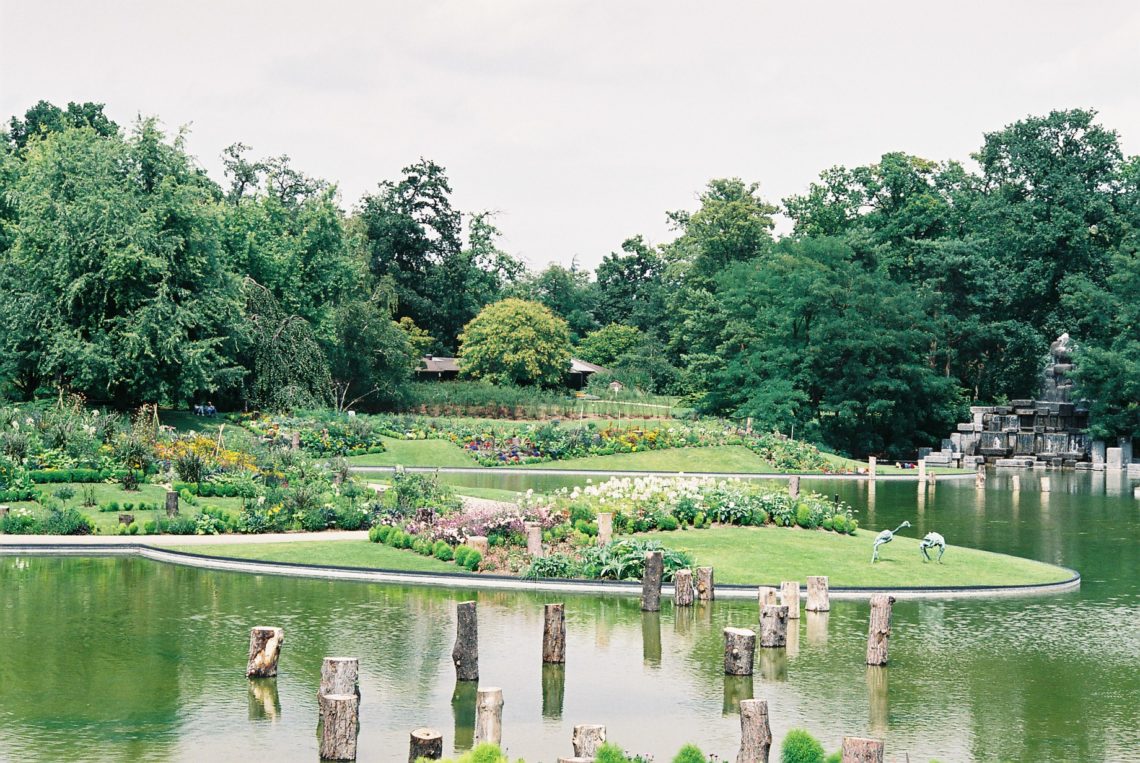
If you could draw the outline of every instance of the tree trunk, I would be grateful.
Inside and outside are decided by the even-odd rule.
[[[250,678],[260,678],[275,677],[277,673],[277,666],[281,648],[284,638],[282,628],[257,626],[251,629],[249,654],[246,675]]]
[[[602,725],[583,724],[574,726],[572,737],[572,743],[575,756],[588,758],[595,755],[599,747],[606,742],[606,727]]]
[[[608,512],[602,512],[597,514],[598,533],[597,540],[598,545],[603,546],[607,544],[612,540],[613,530],[613,514]]]
[[[715,599],[714,575],[714,567],[698,567],[696,570],[696,592],[698,601],[711,601]]]
[[[544,612],[544,627],[542,657],[544,663],[565,663],[566,629],[565,623],[564,604],[559,603],[545,605]]]
[[[794,475],[789,478],[788,488],[790,497],[793,499],[798,499],[800,492],[800,478],[798,475]]]
[[[359,730],[359,700],[353,693],[343,695],[320,695],[319,700],[319,712],[322,719],[319,750],[321,760],[351,761],[357,758],[357,737]]]
[[[884,743],[880,741],[871,739],[851,737],[844,737],[842,747],[842,763],[884,763]]]
[[[293,432],[291,436],[291,450],[295,451],[299,450],[300,446],[300,432]]]
[[[479,679],[478,656],[478,629],[476,605],[476,601],[460,602],[457,606],[457,636],[452,655],[456,670],[457,679],[461,681],[473,681]]]
[[[745,699],[740,702],[741,732],[741,744],[736,763],[768,763],[770,750],[773,739],[769,723],[767,701],[755,699]]]
[[[805,607],[805,611],[818,612],[826,612],[830,610],[829,599],[829,584],[827,576],[807,576],[807,599]]]
[[[490,687],[478,690],[476,706],[475,744],[488,743],[501,744],[501,738],[502,708],[504,703],[502,688]]]
[[[663,555],[661,551],[646,552],[644,565],[642,598],[641,607],[642,611],[648,611],[652,612],[659,611],[663,573]]]
[[[726,675],[752,675],[753,671],[754,655],[756,636],[752,630],[729,627],[724,629],[724,670]]]
[[[541,524],[534,522],[524,522],[527,541],[527,553],[532,557],[539,558],[544,556],[542,545],[542,531]]]
[[[757,590],[758,602],[759,610],[762,611],[766,606],[778,604],[777,589],[767,586],[760,586]]]
[[[421,728],[411,731],[408,763],[413,763],[420,758],[435,760],[441,759],[443,752],[443,737],[441,733],[429,728]]]
[[[325,657],[322,663],[318,697],[322,695],[352,695],[360,698],[358,678],[359,668],[359,658],[333,657]]]
[[[170,518],[178,516],[179,510],[179,494],[174,491],[167,491],[165,498],[165,508],[167,517]]]
[[[887,594],[873,594],[870,600],[871,605],[866,656],[867,665],[888,665],[889,640],[891,631],[892,607],[895,599]]]
[[[489,543],[488,538],[481,536],[471,536],[466,539],[465,544],[470,547],[480,552],[483,557],[486,558],[489,548]]]
[[[674,576],[674,604],[678,607],[684,607],[691,606],[694,599],[693,578],[691,570],[684,569],[676,572]]]
[[[769,604],[762,609],[760,619],[760,627],[761,631],[760,644],[761,648],[781,648],[786,646],[788,625],[788,607]]]
[[[129,513],[120,513],[118,516],[118,523],[121,525],[126,525],[128,526],[134,522],[135,518],[133,514]]]
[[[800,619],[800,603],[799,586],[798,581],[781,581],[780,594],[781,604],[788,607],[788,615],[789,619]]]

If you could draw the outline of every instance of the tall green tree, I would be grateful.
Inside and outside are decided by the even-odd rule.
[[[569,370],[570,354],[570,334],[566,322],[540,303],[509,298],[484,307],[476,317],[465,326],[460,336],[461,344],[459,358],[461,374],[468,377],[488,380],[498,384],[555,387],[563,384]]]

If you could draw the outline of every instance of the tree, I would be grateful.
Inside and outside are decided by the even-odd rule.
[[[486,306],[460,333],[459,363],[463,376],[485,379],[499,384],[557,386],[562,384],[568,371],[570,359],[570,335],[567,323],[541,304],[512,297]]]
[[[42,100],[26,112],[23,120],[13,116],[9,123],[9,138],[16,149],[24,149],[33,138],[43,138],[52,133],[58,133],[72,128],[89,127],[102,137],[111,137],[118,134],[118,126],[103,114],[104,104],[86,102],[81,104],[72,102],[63,110],[47,101]]]
[[[624,254],[612,253],[606,256],[596,270],[597,296],[595,318],[599,324],[623,323],[664,337],[666,306],[665,289],[663,279],[665,268],[664,258],[644,241],[640,235],[623,241],[621,249]]]
[[[327,359],[308,321],[283,309],[270,290],[248,278],[243,285],[246,299],[245,316],[250,336],[249,346],[253,355],[251,380],[249,386],[249,398],[255,405],[271,410],[287,410],[300,407],[317,407],[334,402],[334,388]]]
[[[644,341],[644,336],[640,330],[634,327],[614,323],[592,332],[582,339],[575,348],[576,356],[588,362],[607,367],[614,365],[622,358],[636,349]]]
[[[597,327],[594,316],[596,300],[595,284],[591,282],[589,272],[579,268],[574,261],[568,269],[553,263],[537,274],[522,278],[506,292],[508,296],[539,302],[544,305],[567,322],[573,339],[578,340]]]
[[[411,334],[391,319],[395,309],[395,294],[390,284],[384,284],[368,299],[347,300],[335,309],[336,339],[326,347],[332,381],[334,406],[339,412],[363,404],[371,406],[399,401],[420,356]]]
[[[762,200],[758,194],[758,183],[746,184],[738,178],[711,180],[700,198],[701,206],[696,212],[678,211],[669,214],[669,219],[682,234],[670,247],[673,256],[688,263],[690,278],[703,282],[712,279],[725,268],[734,263],[751,260],[766,251],[772,242],[773,216],[779,208]]]

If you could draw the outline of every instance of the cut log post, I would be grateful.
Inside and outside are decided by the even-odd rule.
[[[6,505],[0,505],[0,519],[2,519],[10,514],[10,506]]]
[[[489,541],[487,537],[483,536],[471,536],[466,539],[465,544],[479,552],[483,557],[487,556],[489,548]]]
[[[359,659],[346,657],[325,657],[322,663],[318,697],[322,695],[353,695],[359,698],[360,694],[358,677],[359,673]]]
[[[693,577],[691,570],[683,569],[676,572],[674,576],[674,604],[678,607],[686,607],[691,606],[694,600]]]
[[[789,488],[789,494],[792,499],[798,498],[800,493],[800,478],[798,475],[794,475],[789,478],[788,490]]]
[[[613,514],[608,512],[602,512],[597,514],[597,521],[598,529],[597,544],[603,546],[607,544],[612,540],[613,530]]]
[[[788,626],[788,607],[770,604],[762,608],[760,619],[760,647],[765,648],[781,648],[786,647]]]
[[[884,665],[888,664],[889,641],[891,630],[892,608],[895,598],[887,594],[873,594],[870,600],[871,605],[866,656],[866,664],[871,665]]]
[[[605,725],[585,724],[574,726],[572,737],[573,750],[576,757],[592,758],[606,741],[606,729]]]
[[[267,678],[276,676],[281,647],[284,639],[282,628],[258,626],[251,629],[249,654],[246,674],[248,678]]]
[[[544,663],[565,664],[566,630],[564,604],[560,603],[545,604],[544,613],[544,628],[542,648],[542,659]]]
[[[868,459],[869,468],[868,466],[868,474],[871,479],[875,479],[877,476],[877,457],[871,455]]]
[[[1051,479],[1048,477],[1041,477],[1040,482],[1040,486],[1041,492],[1051,492]]]
[[[431,760],[437,760],[442,758],[443,750],[443,737],[441,733],[433,729],[427,728],[419,728],[412,731],[410,736],[409,763],[413,763],[420,758],[425,758]]]
[[[478,689],[476,705],[475,744],[487,743],[501,744],[503,693],[501,688],[492,687]]]
[[[540,523],[534,522],[525,522],[524,525],[526,533],[527,545],[527,553],[532,557],[538,558],[544,556],[542,545],[542,528]]]
[[[132,524],[135,520],[134,514],[129,513],[120,513],[118,516],[118,523],[121,525],[128,525]]]
[[[359,699],[353,694],[319,695],[320,728],[319,756],[323,760],[346,761],[356,760],[357,755],[357,738],[359,730]]]
[[[1012,492],[1019,492],[1021,487],[1020,482],[1020,475],[1013,475],[1011,479],[1011,488]]]
[[[714,567],[698,567],[696,570],[696,597],[698,601],[711,601],[715,600]]]
[[[780,594],[781,604],[788,607],[788,619],[800,619],[800,590],[798,581],[781,581]]]
[[[769,722],[767,701],[755,699],[747,699],[740,702],[741,744],[736,763],[768,763],[770,751],[773,739]]]
[[[171,490],[166,492],[165,501],[165,509],[167,517],[170,518],[178,516],[179,510],[179,494],[176,492]]]
[[[884,763],[884,743],[878,740],[853,737],[843,737],[841,763]]]
[[[729,627],[724,629],[725,646],[724,651],[724,670],[726,675],[752,675],[753,670],[756,635],[752,630]]]
[[[464,681],[473,681],[479,679],[478,656],[478,638],[477,601],[468,601],[457,604],[457,635],[452,655],[456,670],[457,680]]]
[[[974,486],[979,490],[986,490],[986,467],[982,464],[978,464],[978,470],[974,474]]]
[[[291,434],[291,450],[295,451],[299,450],[300,446],[300,433],[296,431]]]
[[[642,611],[653,612],[659,611],[663,574],[663,553],[659,551],[650,551],[645,554],[643,578],[642,579],[643,586],[641,604]]]
[[[807,598],[805,606],[805,611],[818,612],[826,612],[830,610],[829,597],[829,582],[827,576],[807,576]]]
[[[760,586],[757,591],[758,601],[758,609],[762,612],[764,608],[769,605],[774,605],[778,604],[778,594],[775,588],[767,586]]]
[[[923,487],[926,482],[927,476],[926,459],[921,459],[917,461],[919,488]]]
[[[594,763],[595,759],[594,757],[560,757],[556,760],[560,763]]]

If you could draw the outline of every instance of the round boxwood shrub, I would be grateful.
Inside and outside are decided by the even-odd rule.
[[[456,547],[453,553],[453,558],[456,564],[460,566],[465,566],[466,561],[473,549],[469,546],[461,545]]]
[[[781,763],[824,763],[825,753],[821,743],[805,730],[793,729],[785,736],[781,749]]]
[[[679,523],[675,517],[669,515],[665,515],[658,520],[658,529],[665,531],[673,531],[678,529]]]
[[[451,561],[453,558],[453,553],[451,547],[445,542],[441,540],[436,543],[433,548],[433,556],[440,561]]]
[[[471,549],[463,566],[470,571],[477,571],[483,558],[482,553],[475,549]]]

